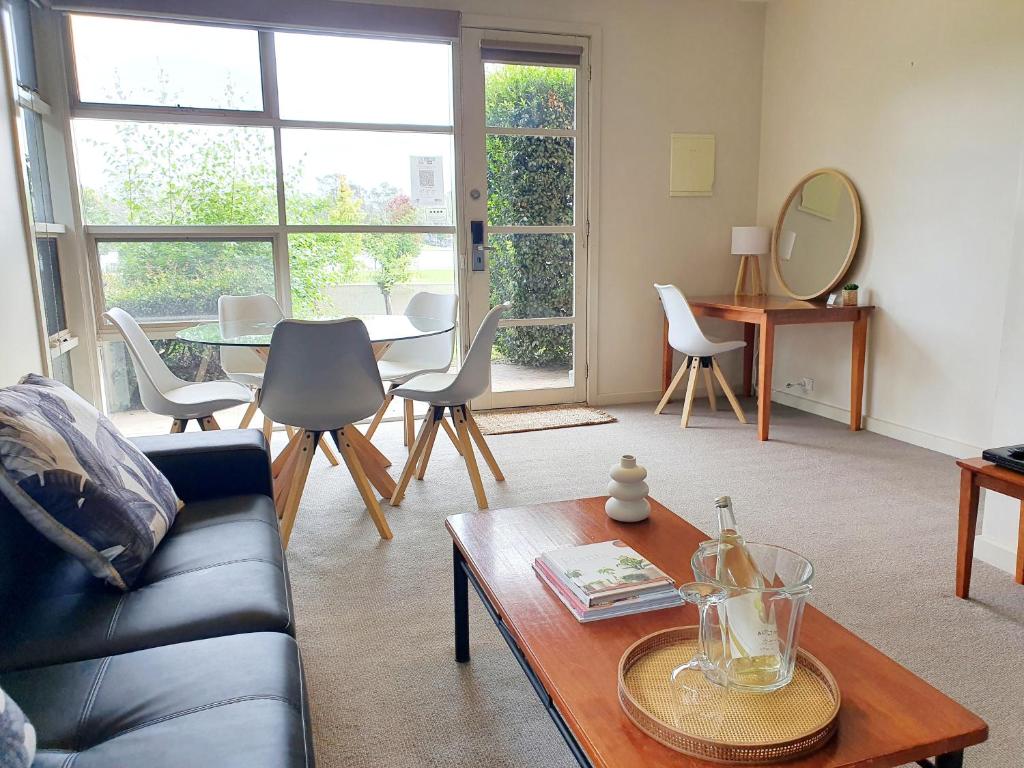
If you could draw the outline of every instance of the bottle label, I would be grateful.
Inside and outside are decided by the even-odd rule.
[[[759,595],[754,592],[747,592],[728,598],[725,602],[726,614],[730,644],[730,651],[732,658],[752,657],[779,657],[779,645],[778,630],[774,621],[770,619],[766,620],[762,618],[761,601]]]

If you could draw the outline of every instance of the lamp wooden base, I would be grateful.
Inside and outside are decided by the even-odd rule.
[[[735,288],[735,295],[765,295],[759,262],[759,257],[756,255],[742,255]],[[750,275],[751,288],[747,291],[747,273],[749,267]]]

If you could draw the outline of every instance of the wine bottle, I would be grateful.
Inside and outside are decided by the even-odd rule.
[[[716,579],[727,586],[739,588],[735,594],[726,599],[719,609],[722,616],[723,640],[732,677],[739,682],[754,685],[765,685],[775,680],[779,672],[781,661],[777,626],[774,618],[766,608],[760,590],[764,589],[764,580],[742,537],[738,532],[730,496],[720,496],[715,500],[719,529],[719,544],[716,568]]]

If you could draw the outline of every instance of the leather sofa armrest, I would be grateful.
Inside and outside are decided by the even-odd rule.
[[[170,481],[178,496],[185,503],[206,499],[248,494],[261,494],[273,497],[273,489],[270,457],[267,443],[261,431],[254,429],[231,429],[140,437],[132,439],[136,445]]]

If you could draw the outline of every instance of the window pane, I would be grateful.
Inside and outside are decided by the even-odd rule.
[[[573,351],[573,326],[560,326],[511,327],[498,329],[492,353],[492,391],[532,390],[572,386],[574,378],[572,367]]]
[[[53,222],[54,218],[44,139],[42,117],[37,113],[27,109],[23,110],[26,139],[26,162],[33,221],[40,222]]]
[[[84,216],[87,224],[183,225],[272,224],[278,223],[272,129],[260,127],[232,127],[91,120],[75,120],[74,125]]]
[[[567,129],[575,129],[575,69],[544,66],[532,66],[508,64],[485,63],[486,116],[487,125],[491,127],[505,127]]]
[[[51,359],[51,365],[52,377],[64,384],[69,388],[74,389],[74,380],[70,356],[67,352]]]
[[[152,434],[169,431],[170,419],[166,417],[158,417],[154,420],[142,406],[135,370],[125,343],[120,340],[100,342],[100,350],[103,373],[103,388],[106,410],[109,415],[137,413],[134,419],[129,416],[114,420],[119,427],[130,426],[126,431],[131,434]],[[194,344],[175,339],[154,339],[152,344],[173,373],[186,381],[206,381],[226,378],[220,365],[219,348],[215,346]],[[146,429],[146,423],[157,425],[152,429]],[[221,423],[232,424],[231,418]]]
[[[81,101],[154,106],[259,110],[263,109],[258,38],[257,31],[97,16],[71,16],[75,64]]]
[[[53,238],[37,238],[36,243],[39,265],[40,289],[42,296],[47,335],[49,336],[67,329],[67,322],[63,294],[57,247],[57,240]]]
[[[268,241],[130,241],[114,242],[102,241],[97,244],[102,276],[106,308],[121,307],[143,322],[216,319],[218,298],[223,294],[246,294],[263,293],[274,295],[274,274],[272,244]]]
[[[350,122],[452,126],[452,57],[450,44],[286,33],[275,33],[275,42],[281,114],[282,118]]]
[[[455,290],[455,251],[453,235],[406,233],[384,234],[318,233],[289,236],[289,251],[293,312],[295,317],[321,319],[355,314],[402,313],[412,295],[420,290],[452,294]]]
[[[490,135],[487,139],[488,185],[488,215],[490,224],[498,226],[525,225],[573,225],[574,175],[574,139],[558,137],[507,136]]]
[[[12,26],[14,39],[16,79],[18,84],[33,91],[39,90],[34,55],[34,44],[32,35],[31,14],[28,0],[12,0],[11,5]]]
[[[453,139],[449,135],[354,131],[283,130],[283,152],[288,224],[407,224],[451,225],[453,221],[452,165]]]
[[[528,318],[563,317],[573,315],[573,286],[574,236],[570,234],[512,234],[490,236],[489,243],[492,248],[489,259],[490,293],[490,305],[507,302],[512,304],[504,317],[517,319]]]

